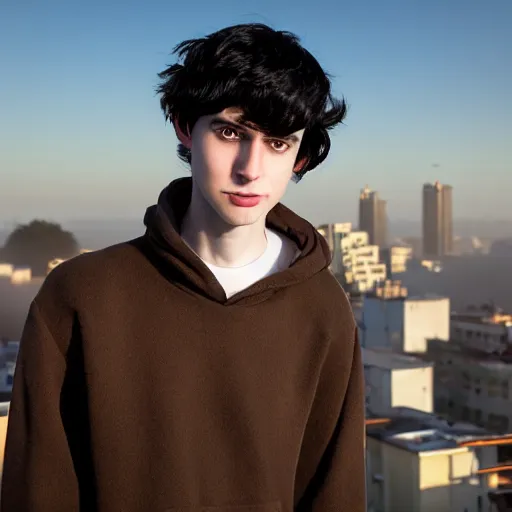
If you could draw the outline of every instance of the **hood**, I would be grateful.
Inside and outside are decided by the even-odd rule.
[[[267,227],[285,235],[295,242],[300,253],[291,266],[286,270],[267,277],[227,300],[223,289],[209,269],[197,255],[183,240],[180,235],[180,226],[191,201],[192,177],[178,179],[170,183],[160,194],[157,204],[147,208],[144,218],[146,229],[144,238],[154,256],[153,261],[162,274],[179,286],[216,302],[227,305],[247,305],[264,300],[282,288],[293,286],[310,278],[328,267],[331,261],[331,255],[326,241],[311,224],[280,203],[273,208],[267,216]]]

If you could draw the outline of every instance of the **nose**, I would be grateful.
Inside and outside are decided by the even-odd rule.
[[[253,138],[250,140],[244,140],[240,146],[240,151],[235,166],[235,171],[237,178],[243,182],[251,182],[257,180],[261,175],[263,171],[263,161],[265,150],[264,141],[260,140],[257,138]]]

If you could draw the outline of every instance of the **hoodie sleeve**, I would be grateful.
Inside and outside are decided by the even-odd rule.
[[[21,339],[16,368],[8,423],[0,503],[0,512],[73,512],[79,510],[78,484],[61,413],[61,400],[66,372],[66,359],[47,326],[35,301],[31,305]]]
[[[304,455],[306,463],[312,465],[311,476],[304,493],[296,507],[296,512],[331,512],[339,511],[366,512],[365,437],[365,419],[363,370],[360,345],[358,341],[356,328],[352,338],[350,355],[347,359],[347,351],[340,348],[347,343],[340,342],[327,357],[318,387],[317,394],[307,429],[308,436],[314,440],[309,442],[310,448],[306,447]],[[329,434],[325,435],[326,429]]]

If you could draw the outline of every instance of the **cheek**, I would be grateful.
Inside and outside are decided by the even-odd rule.
[[[197,171],[201,174],[204,180],[211,181],[215,181],[217,178],[224,177],[231,172],[233,162],[236,157],[236,151],[229,145],[220,143],[217,138],[213,136],[211,137],[205,137],[201,142],[197,144],[197,150],[196,152],[199,156],[197,160],[198,167]]]

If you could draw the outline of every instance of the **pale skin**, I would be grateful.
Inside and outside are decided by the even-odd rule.
[[[185,133],[174,123],[177,137],[184,146],[192,151],[192,178],[193,182],[191,203],[181,226],[181,236],[200,258],[209,263],[223,267],[242,267],[257,259],[266,249],[265,223],[268,212],[282,199],[293,173],[298,171],[305,162],[296,160],[304,130],[298,131],[286,137],[275,138],[236,123],[242,112],[238,109],[231,108],[214,115],[201,117],[195,124],[191,134]],[[241,195],[259,195],[259,204],[249,207],[244,207],[234,204]]]

